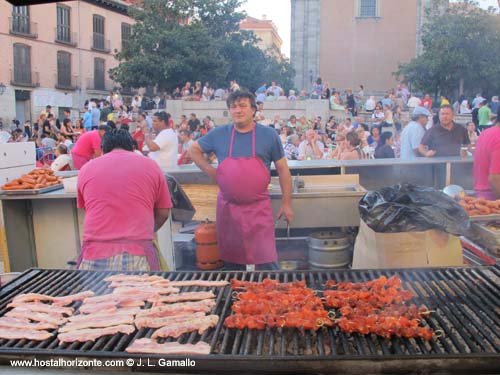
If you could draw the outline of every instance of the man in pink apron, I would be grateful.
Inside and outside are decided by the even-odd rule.
[[[221,258],[225,263],[226,269],[245,269],[245,265],[256,265],[258,269],[277,269],[277,255],[274,232],[275,228],[268,188],[270,181],[270,164],[274,161],[283,194],[282,205],[278,213],[278,218],[282,217],[290,223],[293,219],[293,211],[291,207],[291,178],[281,141],[274,129],[253,122],[257,108],[254,95],[247,91],[239,90],[230,94],[227,103],[234,124],[217,127],[192,145],[189,150],[191,158],[201,170],[217,181],[219,192],[217,204],[218,247]],[[210,165],[205,159],[203,153],[216,152],[219,165],[217,169]]]

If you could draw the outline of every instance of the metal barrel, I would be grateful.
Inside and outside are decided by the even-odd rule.
[[[346,234],[336,231],[322,231],[313,233],[308,237],[309,249],[308,253],[309,257],[309,264],[314,269],[325,269],[345,267],[352,262],[352,247]]]

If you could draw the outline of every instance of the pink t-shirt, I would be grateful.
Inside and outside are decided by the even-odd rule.
[[[491,188],[488,180],[490,174],[500,174],[500,126],[494,126],[483,131],[476,142],[474,154],[474,165],[473,169],[474,173],[474,189],[477,191],[489,191]]]
[[[81,134],[71,152],[77,155],[85,158],[89,160],[93,158],[95,150],[101,150],[101,138],[97,129],[92,131]]]
[[[115,150],[99,158],[93,160],[84,165],[79,174],[77,188],[78,192],[77,201],[77,207],[85,209],[84,234],[83,238],[86,248],[84,259],[99,259],[106,258],[121,252],[120,246],[113,246],[113,242],[129,244],[126,251],[134,255],[144,255],[143,246],[133,246],[145,241],[152,241],[154,237],[154,208],[171,208],[172,204],[165,177],[158,166],[153,160],[129,151],[121,150]]]

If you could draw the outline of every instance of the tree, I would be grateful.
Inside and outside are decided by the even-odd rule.
[[[276,80],[285,85],[291,84],[292,69],[286,61],[282,62],[264,53],[256,47],[257,40],[254,34],[239,30],[239,23],[245,15],[235,10],[241,5],[242,0],[169,0],[165,1],[145,0],[141,4],[141,8],[131,8],[131,15],[135,20],[130,39],[122,51],[118,52],[116,56],[120,63],[117,67],[110,70],[110,76],[124,87],[137,87],[155,86],[162,91],[170,91],[177,86],[181,86],[188,81],[208,81],[215,85],[226,87],[230,79],[235,79],[244,87],[256,87],[264,77]]]
[[[456,93],[461,94],[471,94],[476,91],[481,91],[489,96],[500,89],[500,67],[496,62],[500,53],[500,17],[478,7],[475,1],[465,1],[449,7],[444,13],[428,13],[428,22],[424,26],[422,35],[423,53],[408,63],[400,65],[394,75],[400,77],[409,82],[417,89],[437,95],[441,93],[450,96]]]

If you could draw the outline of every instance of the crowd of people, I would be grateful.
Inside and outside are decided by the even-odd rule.
[[[284,90],[274,81],[269,85],[265,82],[255,90],[256,105],[255,122],[274,129],[281,141],[285,156],[289,160],[313,160],[322,159],[351,160],[377,158],[392,158],[413,159],[419,157],[448,156],[459,156],[461,148],[474,145],[480,132],[491,126],[500,106],[499,97],[493,96],[489,102],[479,94],[470,102],[464,97],[458,98],[453,104],[443,95],[435,104],[428,93],[420,97],[410,93],[405,84],[401,83],[394,89],[390,89],[378,100],[373,96],[365,97],[363,84],[356,92],[348,88],[342,94],[318,78],[308,94],[303,90],[297,97],[292,89],[286,97]],[[28,122],[22,126],[15,119],[11,129],[0,129],[0,143],[9,142],[35,141],[37,145],[37,158],[40,165],[50,165],[55,170],[80,169],[86,162],[100,155],[100,143],[104,133],[110,129],[118,128],[128,130],[134,139],[136,151],[149,156],[165,169],[192,162],[187,150],[193,143],[215,128],[215,123],[209,115],[198,119],[197,114],[182,115],[178,122],[174,122],[169,113],[158,109],[165,105],[164,99],[158,97],[150,101],[137,95],[127,104],[118,93],[110,92],[106,99],[89,99],[78,118],[72,118],[70,110],[65,110],[62,118],[56,118],[51,106],[47,105],[32,126]],[[292,100],[305,100],[328,99],[331,111],[343,111],[342,121],[337,121],[335,114],[324,120],[319,115],[309,119],[302,115],[293,115],[282,120],[278,114],[270,114],[264,109],[268,101],[281,99]],[[176,87],[169,99],[197,100],[203,101],[225,99],[229,94],[242,90],[236,80],[232,80],[227,88],[214,90],[207,81],[203,86],[199,81],[192,85],[189,81],[182,87]],[[471,114],[471,120],[466,127],[456,126],[448,132],[436,131],[447,127],[435,127],[434,124],[453,123],[454,114]],[[409,114],[411,122],[406,125],[402,119],[406,110]],[[144,109],[154,102],[154,116]],[[214,155],[206,155],[209,160],[216,161]]]

